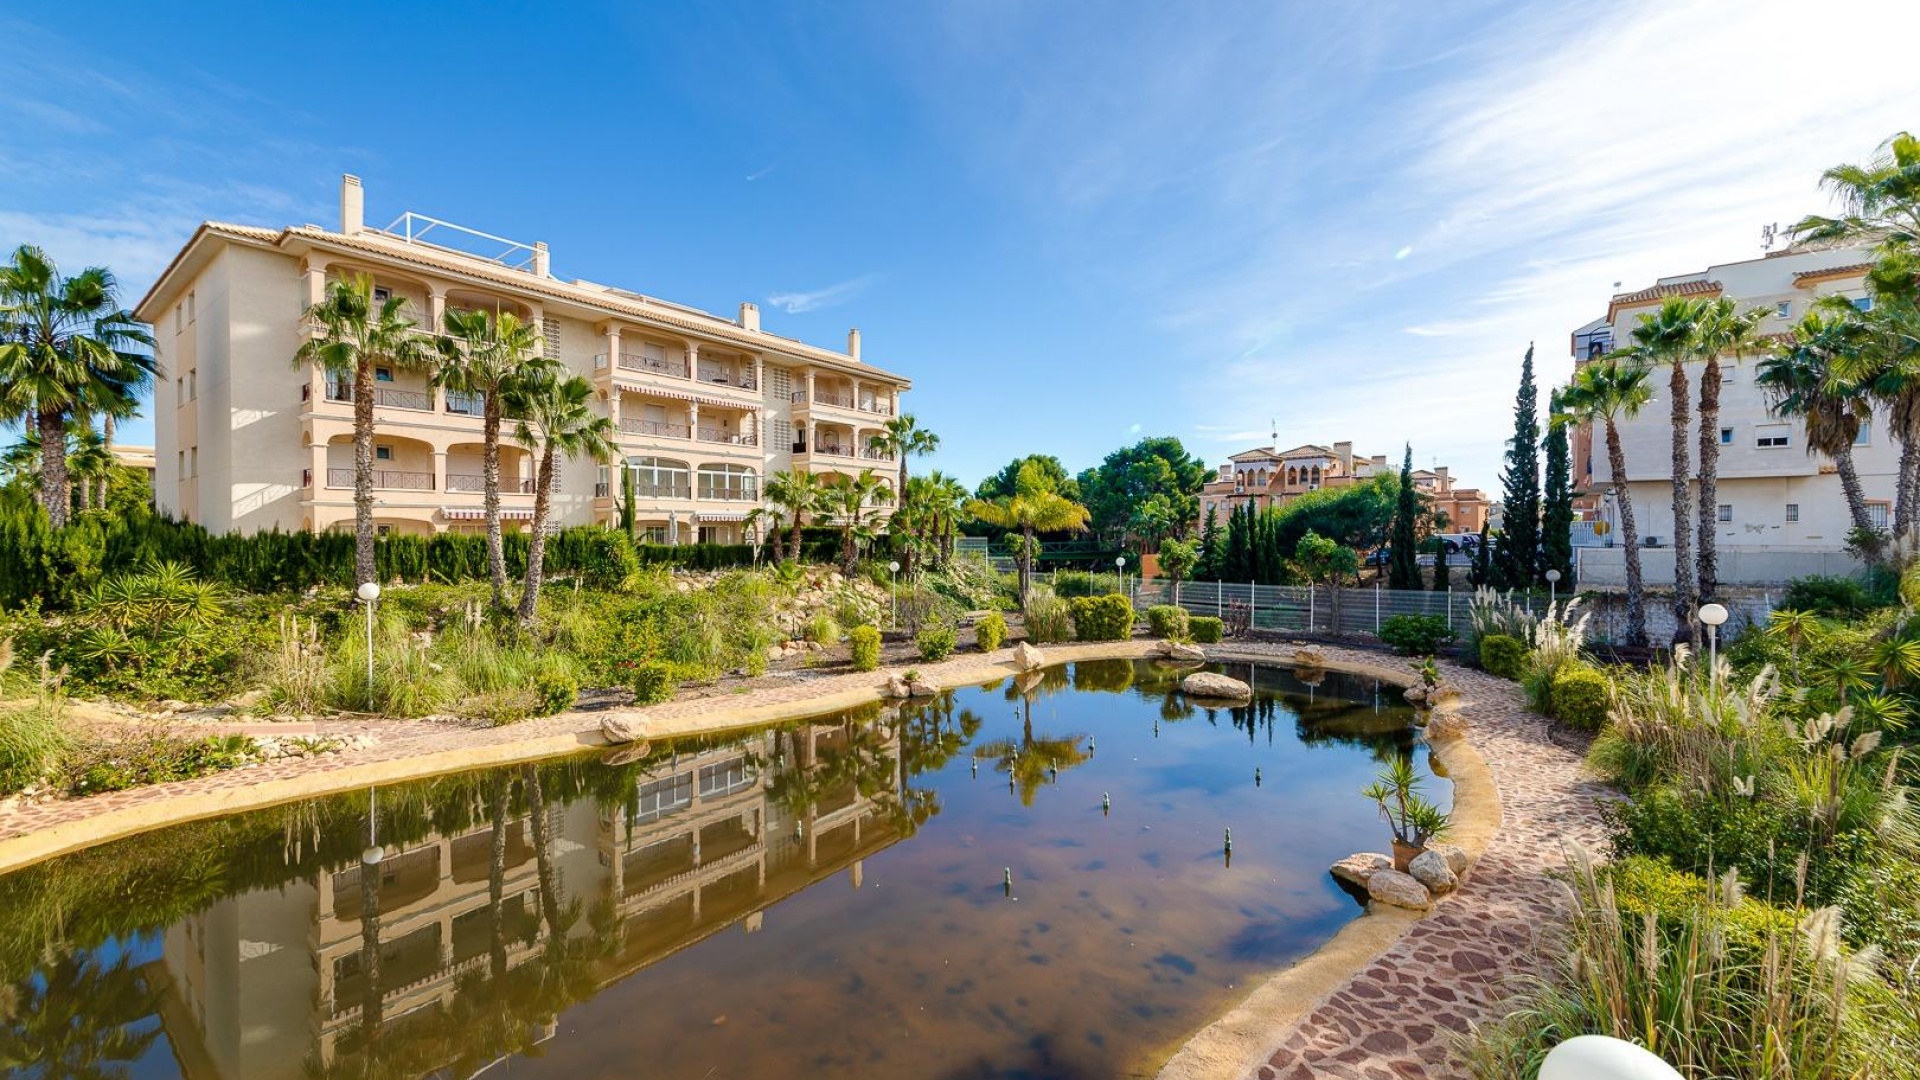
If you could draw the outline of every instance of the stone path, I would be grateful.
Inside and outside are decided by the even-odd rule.
[[[1541,946],[1543,933],[1565,922],[1564,891],[1546,872],[1564,866],[1566,845],[1575,843],[1598,850],[1605,836],[1598,808],[1611,797],[1607,788],[1583,770],[1580,752],[1554,743],[1547,720],[1527,710],[1518,685],[1471,670],[1443,664],[1446,679],[1462,689],[1468,739],[1484,759],[1501,796],[1501,823],[1463,886],[1371,964],[1325,998],[1283,1036],[1279,1049],[1253,1075],[1262,1080],[1419,1080],[1463,1076],[1455,1051],[1458,1033],[1497,1018],[1507,982],[1518,976],[1544,973],[1552,962]],[[1330,661],[1381,665],[1380,654],[1325,647]],[[1285,656],[1291,649],[1253,647],[1250,651]]]

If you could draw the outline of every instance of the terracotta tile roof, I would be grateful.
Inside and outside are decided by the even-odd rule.
[[[1617,294],[1611,298],[1611,305],[1630,304],[1676,296],[1707,295],[1720,293],[1722,286],[1718,281],[1695,280],[1668,284],[1662,284],[1630,293]]]
[[[1872,268],[1872,263],[1858,263],[1800,272],[1794,274],[1795,287],[1800,287],[1821,281],[1863,275]]]

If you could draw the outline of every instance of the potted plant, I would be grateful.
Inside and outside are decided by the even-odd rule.
[[[1423,780],[1415,770],[1410,756],[1397,758],[1379,773],[1374,783],[1362,790],[1361,794],[1377,803],[1382,819],[1388,823],[1393,833],[1393,868],[1406,873],[1412,860],[1426,850],[1427,843],[1444,835],[1450,827],[1450,817],[1422,795]]]

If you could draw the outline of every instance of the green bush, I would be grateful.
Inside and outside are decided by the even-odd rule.
[[[533,690],[539,700],[540,715],[554,715],[572,708],[577,700],[580,688],[572,672],[556,665],[540,671],[535,676]]]
[[[1224,620],[1218,617],[1204,616],[1192,616],[1190,620],[1190,628],[1193,641],[1199,644],[1213,644],[1221,642],[1224,635]]]
[[[1379,636],[1383,642],[1404,655],[1431,656],[1455,636],[1444,615],[1400,614],[1386,618],[1381,624]]]
[[[1479,642],[1480,665],[1490,674],[1510,680],[1517,680],[1526,671],[1529,650],[1526,644],[1518,639],[1502,634],[1492,634],[1481,638]]]
[[[1071,603],[1072,619],[1076,637],[1082,641],[1119,641],[1130,638],[1134,623],[1134,610],[1129,598],[1119,595],[1076,597]]]
[[[533,690],[509,689],[486,692],[471,696],[457,706],[458,714],[471,719],[483,720],[494,726],[503,726],[523,721],[537,715],[543,715],[540,696]]]
[[[952,627],[941,625],[924,627],[915,638],[919,654],[924,661],[935,662],[946,659],[953,651],[956,644],[956,633]]]
[[[656,661],[647,661],[634,666],[632,688],[634,692],[635,704],[643,706],[665,703],[673,698],[676,689],[672,668],[668,664]]]
[[[1024,623],[1027,640],[1036,644],[1068,641],[1074,636],[1074,625],[1070,603],[1044,587],[1036,586],[1030,590],[1024,612]]]
[[[848,635],[853,670],[864,672],[876,671],[879,667],[881,646],[881,636],[877,627],[870,625],[861,625],[853,628]]]
[[[1780,607],[1786,610],[1800,611],[1833,618],[1845,618],[1867,611],[1874,605],[1863,583],[1853,578],[1814,575],[1791,580],[1783,596]]]
[[[147,729],[110,741],[88,741],[70,751],[60,764],[63,785],[70,794],[81,796],[189,779],[237,767],[257,759],[260,747],[248,736],[210,736],[196,740],[176,736],[159,729]]]
[[[1652,914],[1664,929],[1674,929],[1710,911],[1722,924],[1733,944],[1756,948],[1763,947],[1770,934],[1788,938],[1797,935],[1797,920],[1792,912],[1752,898],[1743,897],[1736,906],[1728,908],[1719,883],[1674,868],[1658,859],[1633,855],[1598,869],[1599,875],[1612,885],[1620,914],[1641,917]]]
[[[840,624],[832,615],[820,611],[810,618],[805,625],[804,632],[806,640],[818,643],[825,647],[836,646],[841,640],[844,633]]]
[[[1185,609],[1174,605],[1153,605],[1148,608],[1146,614],[1151,634],[1155,637],[1171,640],[1186,640],[1190,635],[1190,618]]]
[[[978,620],[975,624],[976,645],[983,652],[991,652],[997,650],[1005,640],[1007,633],[1007,624],[1004,616],[997,612],[992,612]]]
[[[54,766],[68,745],[68,740],[57,703],[42,701],[0,711],[0,795],[10,795],[42,779]]]
[[[1070,599],[1075,598],[1115,594],[1120,591],[1120,578],[1113,574],[1104,574],[1073,570],[1061,570],[1052,575],[1052,587],[1056,595]]]
[[[1598,731],[1606,721],[1611,699],[1611,682],[1605,673],[1585,663],[1569,663],[1561,667],[1552,677],[1549,695],[1552,716],[1571,727],[1590,732]]]

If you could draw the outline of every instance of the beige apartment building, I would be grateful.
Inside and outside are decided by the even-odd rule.
[[[1808,556],[1842,553],[1852,522],[1833,461],[1807,452],[1799,420],[1778,415],[1766,390],[1755,382],[1757,358],[1721,358],[1723,383],[1717,435],[1720,447],[1715,514],[1723,580],[1731,584],[1766,584],[1812,570]],[[1732,297],[1742,310],[1761,308],[1767,313],[1760,331],[1769,336],[1785,335],[1819,297],[1838,294],[1865,309],[1872,302],[1864,287],[1869,255],[1861,248],[1796,246],[1691,273],[1662,278],[1649,287],[1612,296],[1605,317],[1575,330],[1571,342],[1576,367],[1629,343],[1632,329],[1670,297]],[[1603,439],[1587,431],[1576,436],[1575,478],[1587,478],[1599,493],[1589,521],[1575,525],[1583,563],[1607,581],[1620,561],[1617,551],[1617,489],[1623,481],[1631,494],[1649,581],[1660,585],[1672,582],[1672,559],[1663,552],[1672,542],[1670,408],[1664,369],[1648,378],[1653,397],[1635,418],[1618,421],[1627,476],[1613,477]],[[1856,439],[1854,458],[1875,524],[1885,528],[1893,499],[1898,453],[1881,408]],[[1700,363],[1693,362],[1687,371],[1696,427]],[[1691,437],[1692,456],[1697,459],[1697,440]]]
[[[1205,485],[1200,496],[1202,521],[1210,510],[1222,521],[1235,509],[1247,503],[1262,508],[1278,507],[1311,491],[1349,485],[1382,475],[1397,475],[1399,467],[1384,455],[1356,456],[1351,442],[1339,441],[1328,447],[1309,443],[1281,453],[1271,446],[1236,453],[1218,468],[1216,478]],[[1448,533],[1476,533],[1486,521],[1490,504],[1483,493],[1476,488],[1458,487],[1447,466],[1413,471],[1414,487],[1430,499],[1435,511],[1446,515]]]
[[[541,330],[545,354],[595,382],[601,405],[617,427],[620,459],[610,465],[570,461],[560,471],[552,505],[556,526],[620,521],[623,471],[632,475],[636,529],[655,542],[740,542],[767,474],[791,468],[848,477],[870,467],[890,487],[897,471],[868,442],[899,409],[910,380],[863,363],[859,330],[850,331],[845,352],[818,347],[762,331],[757,306],[743,302],[733,320],[616,287],[555,277],[544,243],[524,244],[408,212],[384,228],[367,225],[361,181],[349,175],[342,180],[338,230],[304,225],[276,229],[208,222],[198,229],[135,309],[154,328],[162,374],[155,391],[155,495],[158,508],[218,532],[350,528],[353,519],[352,384],[293,360],[312,329],[302,316],[334,279],[371,274],[379,297],[401,296],[422,333],[436,332],[449,309],[511,312]],[[480,401],[434,388],[425,372],[376,371],[376,513],[382,532],[421,533],[479,528],[483,510]],[[534,460],[509,440],[502,450],[503,514],[511,527],[532,520]]]

